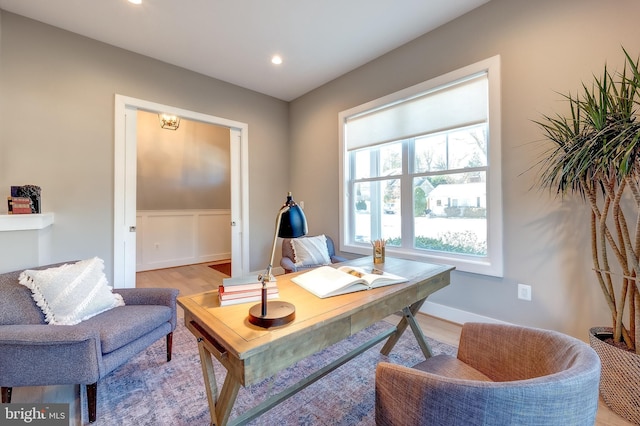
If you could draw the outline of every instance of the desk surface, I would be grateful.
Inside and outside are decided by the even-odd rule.
[[[346,338],[448,285],[451,266],[412,261],[387,257],[385,264],[375,264],[376,268],[407,278],[409,282],[322,299],[317,297],[290,281],[291,277],[305,272],[277,276],[280,299],[295,304],[296,318],[292,323],[278,328],[265,329],[252,325],[248,320],[248,309],[256,303],[242,304],[220,307],[217,290],[178,298],[178,303],[185,309],[185,324],[196,336],[203,330],[215,341],[219,359],[224,358],[227,369],[241,383],[245,386],[272,375],[299,360]],[[343,263],[366,268],[374,268],[370,256]]]

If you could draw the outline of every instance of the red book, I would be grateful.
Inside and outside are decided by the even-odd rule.
[[[236,299],[250,297],[261,296],[262,292],[261,287],[256,289],[244,290],[237,291],[226,288],[222,285],[220,285],[218,290],[219,294],[219,299],[222,300]],[[267,287],[267,294],[269,295],[278,293],[278,290],[276,286]],[[233,287],[230,288],[233,289]]]
[[[26,197],[8,197],[8,214],[32,214],[31,203],[31,199]]]
[[[261,294],[257,294],[259,295],[248,296],[235,298],[219,299],[220,306],[225,306],[243,303],[257,303],[261,301]],[[275,292],[267,294],[267,300],[275,299],[279,298],[279,294],[276,288]]]

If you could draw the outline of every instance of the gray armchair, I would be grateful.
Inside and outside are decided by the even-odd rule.
[[[594,351],[584,342],[557,332],[510,325],[467,323],[463,325],[457,357],[437,355],[411,368],[381,362],[376,369],[376,424],[381,425],[521,425],[559,425],[594,425],[597,410],[600,370],[600,360]]]
[[[176,298],[179,290],[158,288],[132,289],[118,289],[113,291],[122,295],[126,305],[114,308],[74,325],[47,325],[42,311],[33,301],[30,290],[17,282],[21,271],[0,274],[0,385],[2,393],[2,403],[11,402],[12,387],[75,384],[86,385],[89,422],[96,421],[97,382],[102,378],[162,337],[166,337],[167,349],[167,361],[171,360],[172,333],[176,326]],[[36,269],[43,269],[50,266],[44,266]]]
[[[285,237],[282,242],[282,257],[280,263],[286,273],[296,272],[303,269],[309,269],[321,265],[316,265],[296,266],[294,262],[294,253],[290,243],[291,239]],[[331,263],[337,263],[346,261],[347,259],[336,255],[333,240],[328,236],[326,236],[327,249]]]

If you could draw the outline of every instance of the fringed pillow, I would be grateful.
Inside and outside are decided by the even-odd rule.
[[[331,263],[325,235],[320,235],[318,236],[294,239],[290,240],[294,256],[294,263],[296,267],[327,265]]]
[[[80,261],[74,264],[65,264],[58,267],[41,270],[24,270],[19,277],[19,282],[31,290],[33,299],[43,312],[47,323],[54,325],[73,325],[115,307],[125,305],[121,295],[113,293],[103,272],[104,266],[103,259],[96,258]]]

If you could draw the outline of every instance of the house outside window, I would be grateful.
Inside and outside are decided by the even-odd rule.
[[[341,170],[340,183],[341,234],[340,245],[342,251],[363,254],[371,254],[371,241],[380,238],[387,240],[387,255],[451,264],[459,270],[502,277],[502,218],[500,152],[500,94],[499,57],[494,57],[340,113]]]

